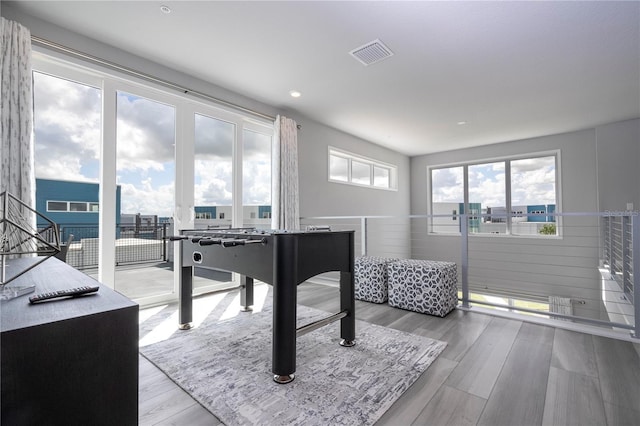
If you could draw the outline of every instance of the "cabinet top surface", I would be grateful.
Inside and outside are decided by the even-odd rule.
[[[33,326],[85,316],[99,314],[103,312],[127,308],[137,308],[137,304],[124,296],[101,284],[96,280],[55,258],[51,257],[6,285],[9,286],[28,286],[35,285],[35,291],[13,299],[0,301],[0,328],[2,333],[10,331]],[[55,299],[32,305],[28,302],[31,295],[81,287],[97,285],[100,287],[96,294],[72,298]],[[34,262],[41,259],[32,258],[6,259],[6,266],[7,276],[15,275],[15,271],[24,269]]]

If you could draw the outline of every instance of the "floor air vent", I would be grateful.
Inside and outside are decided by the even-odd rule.
[[[375,40],[357,48],[351,51],[350,54],[356,59],[364,65],[367,66],[387,58],[393,56],[393,52],[378,39]]]
[[[570,298],[550,295],[549,298],[549,312],[562,314],[567,315],[573,315],[573,310],[572,301]]]

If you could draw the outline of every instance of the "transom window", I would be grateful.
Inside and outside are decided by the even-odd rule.
[[[464,214],[468,214],[468,232],[472,234],[499,234],[529,236],[535,235],[552,236],[559,235],[556,217],[558,202],[559,152],[534,155],[483,162],[445,166],[437,166],[428,168],[430,183],[430,230],[434,233],[461,233],[461,224],[457,216]]]
[[[374,188],[378,189],[397,190],[397,166],[381,162],[334,148],[329,147],[329,182],[341,183]]]

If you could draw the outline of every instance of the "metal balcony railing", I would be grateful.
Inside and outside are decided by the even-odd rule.
[[[169,243],[165,238],[168,234],[169,224],[164,224],[146,226],[122,225],[116,227],[115,266],[128,264],[168,261],[168,249]],[[70,225],[64,224],[59,226],[60,240],[66,255],[65,262],[78,269],[97,268],[99,259],[99,229],[97,225]]]
[[[368,216],[310,217],[300,219],[303,227],[313,225],[329,225],[332,230],[356,230],[356,254],[397,258],[452,261],[458,265],[458,285],[460,305],[464,308],[476,306],[598,326],[616,333],[630,333],[640,339],[640,303],[634,303],[635,275],[640,256],[634,256],[634,247],[640,246],[640,222],[636,212],[607,213],[547,213],[545,219],[531,213],[515,218],[508,232],[503,219],[482,214],[466,215],[421,215],[401,217]]]
[[[619,286],[624,296],[630,303],[634,303],[634,243],[636,240],[634,237],[634,230],[638,233],[637,214],[625,213],[614,213],[608,212],[603,218],[604,249],[603,254],[604,265],[607,269],[611,277]]]

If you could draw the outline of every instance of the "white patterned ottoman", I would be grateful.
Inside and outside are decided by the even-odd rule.
[[[369,256],[364,256],[355,258],[355,266],[354,270],[355,276],[355,299],[376,303],[383,303],[387,301],[388,297],[388,282],[387,265],[391,262],[396,261],[397,259]]]
[[[388,292],[388,301],[390,306],[427,314],[444,317],[456,307],[458,299],[457,294],[457,268],[455,263],[449,262],[418,260],[401,260],[388,264],[389,285]]]

